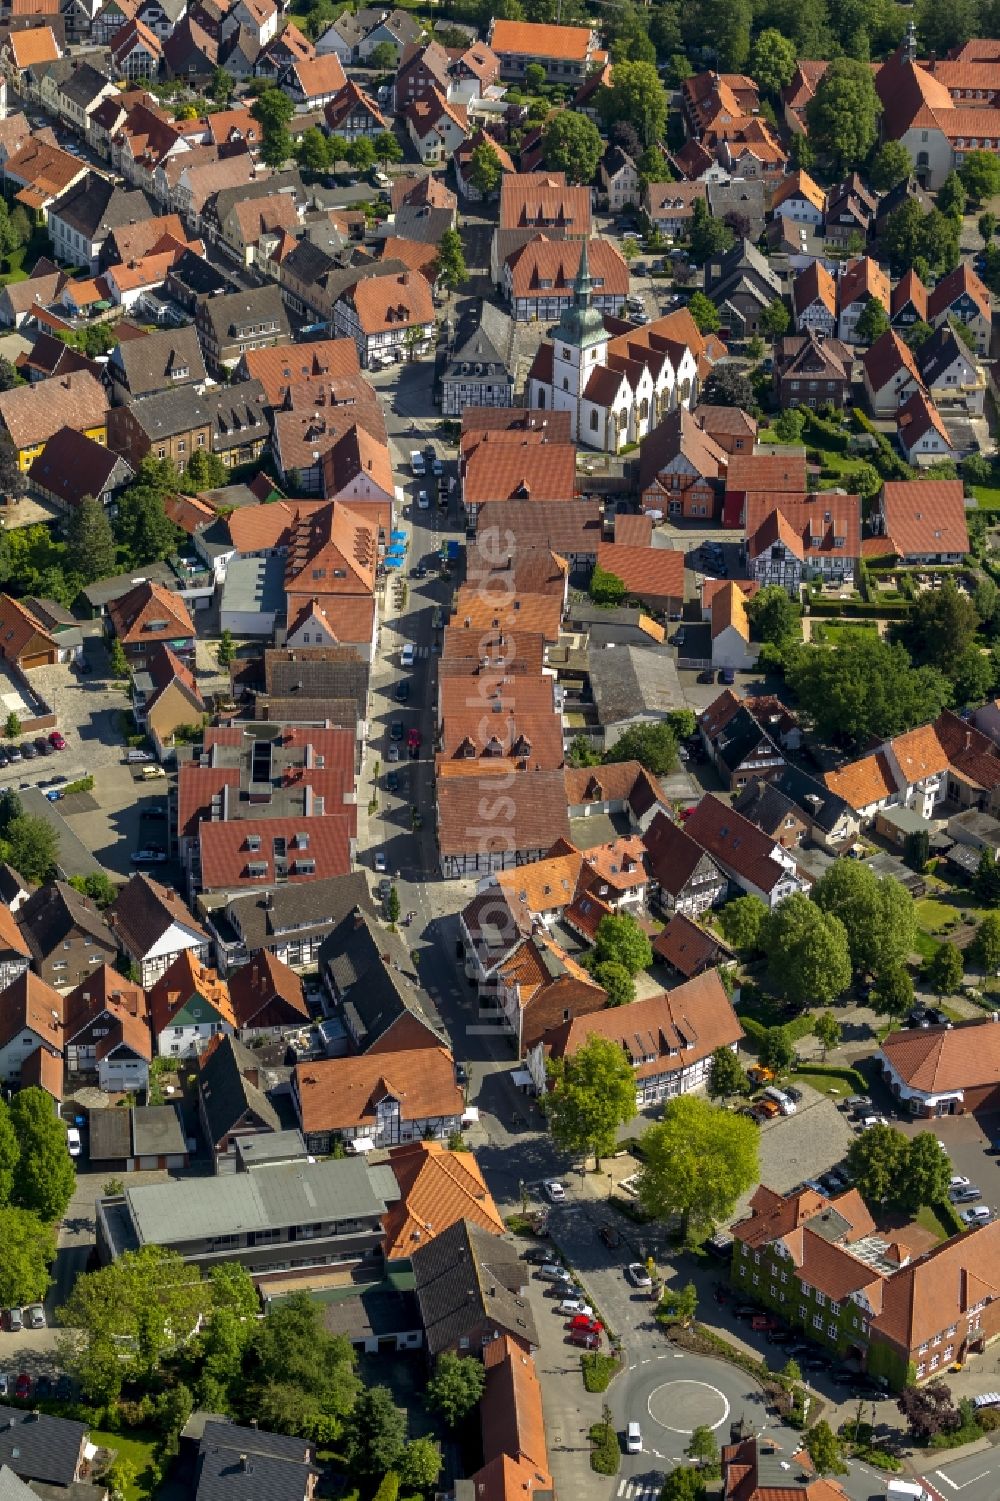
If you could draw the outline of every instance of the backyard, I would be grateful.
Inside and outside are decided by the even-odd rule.
[[[858,473],[862,466],[870,466],[870,461],[864,455],[853,455],[834,445],[825,427],[816,421],[807,419],[807,425],[801,439],[792,440],[791,446],[804,447],[809,451],[815,450],[819,455],[821,489],[839,485]],[[763,426],[758,430],[758,441],[762,444],[782,445],[783,440],[779,438],[773,427]]]
[[[156,1435],[136,1429],[127,1436],[119,1433],[91,1430],[90,1441],[96,1446],[113,1452],[116,1461],[126,1461],[133,1466],[136,1478],[124,1487],[125,1501],[146,1501],[160,1482],[159,1472],[155,1465],[155,1456],[158,1439]]]

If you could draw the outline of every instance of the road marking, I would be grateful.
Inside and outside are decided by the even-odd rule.
[[[617,1492],[617,1496],[622,1496],[625,1490],[627,1482],[624,1479],[620,1481]]]
[[[990,1471],[988,1470],[964,1482],[960,1483],[956,1482],[946,1475],[940,1470],[935,1470],[934,1474],[940,1478],[940,1480],[954,1490],[959,1491],[970,1486],[987,1477]]]
[[[723,1409],[722,1416],[714,1423],[708,1426],[713,1430],[722,1426],[728,1418],[731,1410],[729,1401],[719,1389],[707,1382],[690,1379],[683,1379],[679,1381],[667,1382],[656,1388],[647,1398],[647,1412],[652,1421],[672,1433],[690,1435],[694,1429],[674,1427],[655,1416],[652,1407],[653,1398],[671,1386],[682,1385],[699,1387],[709,1391],[718,1397],[722,1404]]]

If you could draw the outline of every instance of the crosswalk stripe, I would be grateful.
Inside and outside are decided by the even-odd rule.
[[[619,1484],[617,1494],[620,1498],[625,1491],[626,1487],[628,1483],[625,1479],[622,1479]]]

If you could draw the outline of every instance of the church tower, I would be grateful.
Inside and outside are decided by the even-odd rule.
[[[602,313],[592,305],[593,283],[589,269],[588,242],[583,240],[572,303],[563,309],[553,335],[553,409],[568,410],[573,414],[573,439],[580,440],[580,399],[592,371],[605,363],[609,339]]]

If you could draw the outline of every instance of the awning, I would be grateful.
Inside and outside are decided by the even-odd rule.
[[[368,1137],[358,1137],[346,1143],[346,1148],[347,1153],[357,1155],[362,1155],[374,1149],[376,1145],[374,1138]]]
[[[405,545],[407,542],[407,533],[402,530],[393,530],[390,535],[390,541],[393,543],[401,543]]]
[[[534,1083],[531,1073],[525,1069],[514,1069],[511,1074],[511,1081],[517,1089],[526,1089],[534,1087]]]

